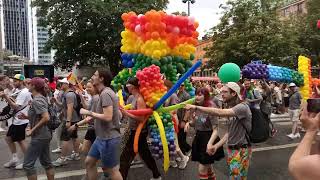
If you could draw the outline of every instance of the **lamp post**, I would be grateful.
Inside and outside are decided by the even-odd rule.
[[[190,16],[190,3],[193,4],[197,1],[194,0],[182,0],[183,3],[188,3],[188,16]]]

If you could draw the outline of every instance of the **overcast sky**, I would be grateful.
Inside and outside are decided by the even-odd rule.
[[[200,38],[201,37],[203,36],[205,31],[207,30],[207,31],[219,22],[219,19],[221,15],[221,9],[219,9],[219,5],[226,2],[228,0],[196,0],[195,4],[191,4],[191,16],[195,17],[198,22],[199,22],[199,26],[198,30],[200,34]],[[182,12],[187,12],[188,10],[187,4],[182,3],[182,0],[170,0],[167,10],[168,13],[177,12],[177,11]]]

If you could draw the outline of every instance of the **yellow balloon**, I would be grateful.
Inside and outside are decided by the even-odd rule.
[[[121,88],[118,92],[119,102],[120,106],[124,107],[125,105],[122,93],[122,92]]]
[[[167,172],[169,167],[169,152],[168,145],[166,137],[166,135],[163,124],[159,115],[156,111],[153,111],[153,115],[156,121],[159,131],[161,140],[163,147],[164,161],[163,163],[164,171]]]

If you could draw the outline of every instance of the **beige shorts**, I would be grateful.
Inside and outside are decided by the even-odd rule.
[[[290,120],[294,122],[295,122],[299,121],[300,111],[300,109],[295,110],[291,110],[289,109],[288,111]]]

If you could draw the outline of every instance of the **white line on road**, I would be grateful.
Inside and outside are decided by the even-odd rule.
[[[73,170],[69,171],[59,172],[55,174],[55,179],[58,178],[64,178],[76,176],[81,176],[86,174],[86,170],[84,169],[80,169],[82,170]],[[256,148],[253,149],[253,152],[259,152],[273,150],[283,149],[295,147],[300,143],[290,143],[292,144],[288,144],[275,146],[266,147]],[[38,180],[46,180],[47,178],[45,174],[41,174],[43,175],[38,175]],[[4,179],[7,180],[24,180],[28,179],[25,177],[18,177],[20,178],[16,178]],[[102,169],[100,167],[98,170],[99,173],[102,173]]]
[[[272,150],[284,149],[287,148],[295,147],[300,143],[293,143],[289,144],[275,146],[263,147],[259,148],[255,148],[251,151],[255,152],[258,152]]]

